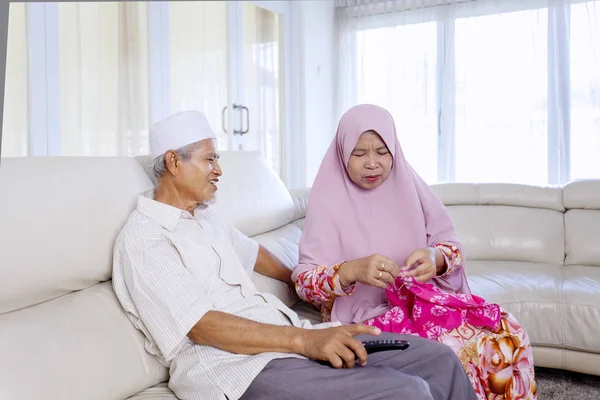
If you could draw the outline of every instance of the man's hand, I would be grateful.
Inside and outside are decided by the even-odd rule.
[[[345,326],[323,329],[304,330],[300,336],[299,349],[298,353],[305,356],[310,359],[328,361],[335,368],[354,368],[357,356],[361,365],[365,365],[367,361],[367,354],[365,349],[361,342],[353,336],[360,334],[380,335],[381,331],[380,329],[361,324]]]
[[[401,276],[406,277],[414,277],[419,282],[425,282],[431,279],[437,275],[441,275],[445,269],[445,259],[439,250],[435,248],[424,248],[413,251],[413,253],[409,255],[405,262],[405,267],[402,269]],[[410,268],[414,266],[411,270]]]
[[[339,272],[341,281],[345,284],[349,285],[355,282],[359,282],[364,284],[381,288],[385,288],[394,281],[399,274],[400,270],[396,263],[390,258],[376,254],[371,256],[344,263],[340,266]]]

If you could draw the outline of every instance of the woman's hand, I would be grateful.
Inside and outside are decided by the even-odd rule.
[[[394,261],[387,257],[375,254],[371,256],[343,263],[338,270],[339,276],[342,284],[347,286],[357,282],[381,288],[385,288],[394,281],[400,272],[400,269]]]
[[[413,251],[413,253],[409,255],[405,262],[405,265],[401,272],[401,276],[406,277],[414,277],[419,282],[425,282],[444,272],[445,268],[445,260],[440,250],[433,248],[424,248]],[[410,268],[414,265],[413,269]]]

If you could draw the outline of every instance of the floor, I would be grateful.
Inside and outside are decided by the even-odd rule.
[[[538,386],[538,400],[600,400],[600,377],[581,374],[559,370],[540,368],[536,368],[536,374]]]

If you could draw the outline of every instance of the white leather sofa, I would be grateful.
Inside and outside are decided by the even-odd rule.
[[[113,293],[110,280],[113,241],[135,203],[137,194],[154,184],[147,173],[148,158],[59,158],[2,159],[0,172],[0,400],[176,399],[166,386],[169,372],[144,350],[143,336],[128,321]],[[600,245],[600,181],[572,183],[563,188],[541,188],[513,185],[451,184],[434,187],[449,208],[466,251],[471,290],[510,310],[525,326],[535,347],[535,364],[600,375]],[[223,153],[222,162],[224,173],[215,207],[218,213],[274,252],[291,268],[296,261],[308,191],[290,193],[256,153]],[[294,293],[278,282],[256,275],[258,289],[273,292],[290,306],[298,301]],[[294,305],[301,315],[314,319],[319,315],[303,303]]]

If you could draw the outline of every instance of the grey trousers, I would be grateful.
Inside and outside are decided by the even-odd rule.
[[[362,335],[357,336],[358,340],[381,339],[387,338],[408,340],[411,344],[407,350],[395,350],[370,354],[365,368],[358,364],[353,368],[336,369],[310,360],[289,358],[272,360],[256,378],[241,398],[241,400],[275,399],[290,400],[318,399],[335,400],[376,400],[385,399],[408,400],[477,400],[474,390],[463,368],[454,352],[447,346],[433,341],[413,336],[383,333],[377,337]]]

